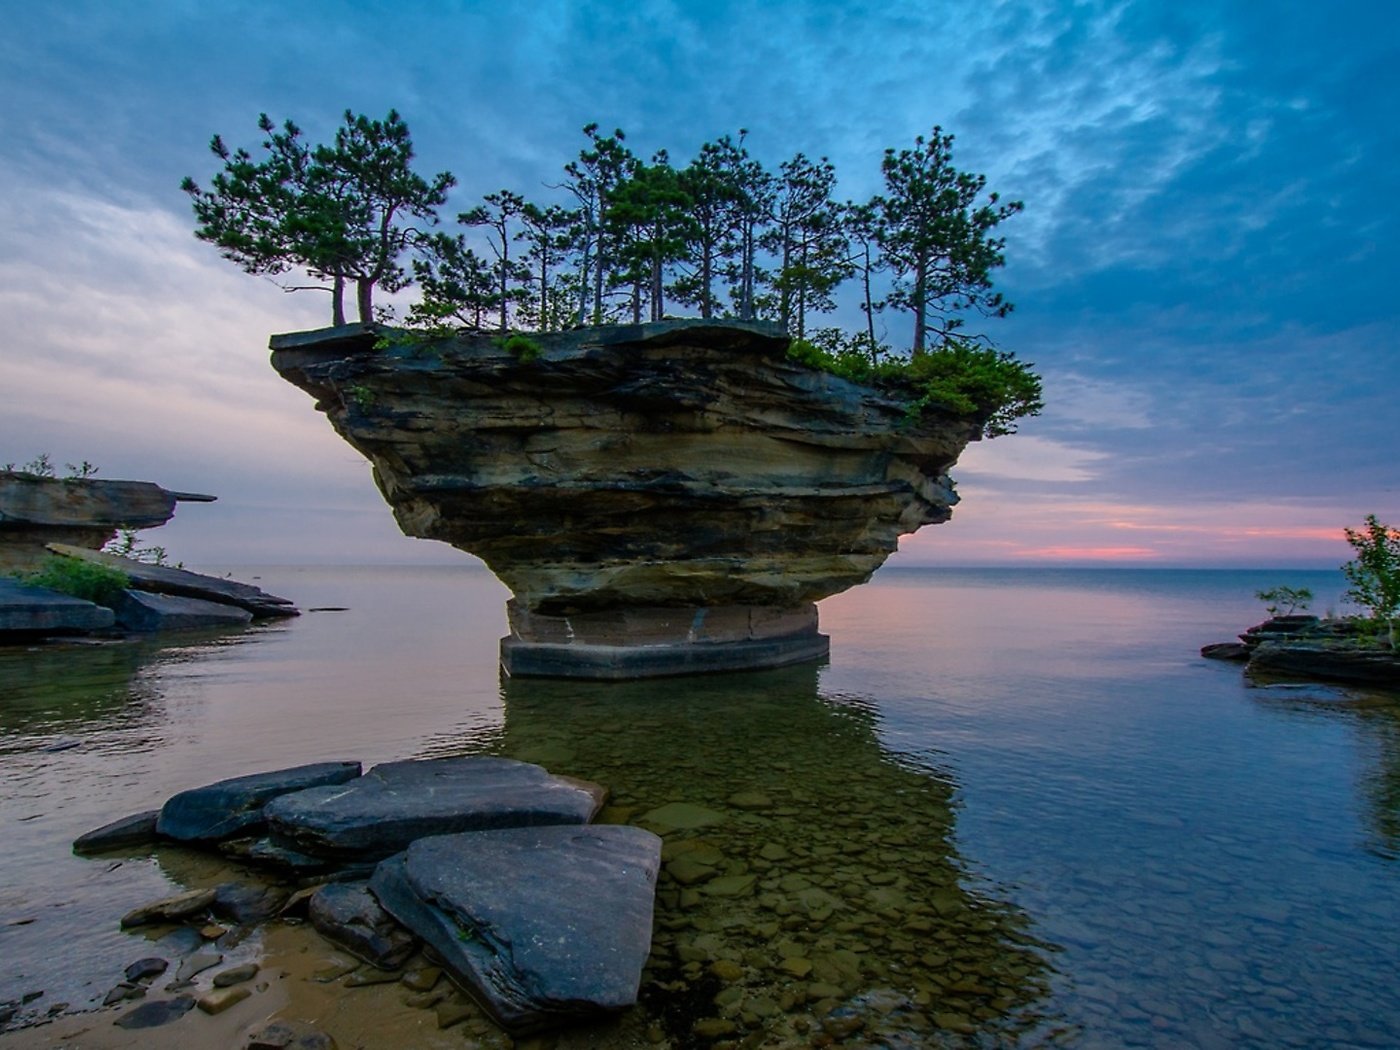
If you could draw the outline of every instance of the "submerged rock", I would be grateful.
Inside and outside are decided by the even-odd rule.
[[[328,785],[342,784],[360,775],[361,767],[359,762],[328,762],[236,777],[179,793],[168,800],[162,808],[156,825],[160,836],[185,842],[215,843],[224,839],[250,835],[264,826],[263,809],[269,801],[287,793]]]
[[[660,859],[661,839],[637,827],[609,825],[582,827],[531,827],[424,838],[378,865],[370,887],[386,910],[425,940],[490,1013],[509,1031],[527,1032],[620,1010],[634,1003],[651,942],[654,893]]]
[[[127,982],[137,982],[150,979],[163,974],[169,966],[168,961],[163,958],[153,957],[145,957],[125,967],[124,976]]]
[[[294,1020],[278,1020],[265,1025],[251,1035],[244,1050],[336,1050],[337,1044],[331,1036],[310,1024]]]
[[[148,924],[173,921],[207,912],[215,899],[216,893],[214,889],[198,889],[167,897],[129,911],[120,920],[121,927],[125,929]]]
[[[592,819],[600,805],[598,792],[580,787],[577,782],[554,776],[538,766],[503,758],[469,757],[383,763],[359,778],[336,787],[321,787],[284,795],[268,804],[265,811],[273,842],[302,854],[344,858],[383,858],[428,835],[528,825],[583,824]]]
[[[172,999],[147,1001],[113,1021],[116,1026],[126,1029],[141,1029],[161,1026],[176,1020],[195,1007],[194,997],[183,995]]]

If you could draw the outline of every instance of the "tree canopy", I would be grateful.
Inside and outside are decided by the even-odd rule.
[[[417,281],[422,297],[407,313],[411,325],[550,330],[586,324],[663,319],[675,307],[710,317],[778,320],[796,337],[796,354],[817,368],[889,383],[900,368],[919,372],[914,398],[980,414],[989,435],[1012,431],[1015,418],[1040,411],[1040,387],[1034,373],[970,325],[1009,314],[1013,306],[992,284],[1005,259],[999,225],[1023,208],[986,189],[986,176],[957,170],[952,161],[953,136],[936,126],[910,148],[886,150],[880,165],[883,191],[867,201],[840,200],[834,164],[799,152],[771,170],[750,153],[746,129],[701,144],[685,164],[661,148],[647,161],[635,155],[621,128],[604,135],[596,122],[583,128],[584,145],[563,167],[554,200],[532,201],[510,189],[495,191],[456,215],[459,232],[432,231],[455,177],[445,171],[428,180],[412,171],[413,149],[407,126],[394,110],[381,122],[347,111],[330,144],[310,146],[297,125],[260,116],[261,153],[230,149],[215,135],[210,148],[222,164],[206,189],[186,178],[200,237],[249,273],[271,276],[300,271],[331,292],[333,323],[344,323],[344,287],[353,281],[360,321],[375,321],[373,289],[396,292]],[[842,287],[855,279],[864,331],[849,335],[816,320],[838,309]],[[903,315],[910,324],[908,341],[889,342],[886,322]]]
[[[408,285],[408,275],[399,261],[405,250],[422,242],[423,231],[407,223],[414,219],[431,226],[456,179],[446,171],[426,180],[411,170],[413,151],[408,127],[393,109],[381,122],[347,111],[331,145],[308,146],[299,127],[288,119],[280,128],[264,113],[258,123],[265,136],[261,161],[244,148],[231,152],[217,134],[209,148],[224,164],[207,190],[187,176],[181,187],[190,196],[197,221],[196,237],[216,245],[224,256],[254,274],[278,274],[299,266],[315,279],[331,282],[333,322],[344,323],[343,293],[347,280],[355,283],[359,320],[374,321],[373,289],[396,291]]]

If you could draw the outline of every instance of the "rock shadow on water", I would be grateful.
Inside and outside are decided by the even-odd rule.
[[[702,1047],[723,1039],[766,1047],[819,1045],[856,1037],[876,1045],[968,1045],[1015,1041],[1048,1022],[1042,1015],[1053,947],[1033,938],[1030,918],[975,884],[954,845],[956,807],[951,776],[910,767],[880,748],[877,713],[858,701],[823,697],[814,666],[742,674],[617,684],[507,678],[499,753],[608,785],[612,796],[599,821],[636,824],[664,837],[652,954],[643,978],[642,1001],[652,1033],[679,1047]]]

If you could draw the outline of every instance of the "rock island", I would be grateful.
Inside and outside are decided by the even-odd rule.
[[[830,643],[818,630],[816,601],[866,581],[897,547],[899,536],[948,519],[957,497],[947,473],[968,443],[981,437],[983,421],[933,406],[913,415],[905,401],[788,358],[788,334],[775,323],[679,319],[507,338],[478,331],[435,337],[358,324],[272,337],[272,366],[311,396],[337,432],[370,461],[375,481],[406,535],[444,541],[479,558],[513,591],[501,664],[510,675],[622,678],[784,665],[823,657]]]

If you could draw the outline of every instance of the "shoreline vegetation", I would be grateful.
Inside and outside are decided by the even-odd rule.
[[[1264,603],[1270,618],[1240,634],[1238,642],[1206,645],[1200,653],[1207,658],[1246,662],[1246,673],[1254,677],[1300,677],[1400,688],[1400,646],[1397,642],[1397,627],[1400,623],[1400,531],[1368,515],[1361,529],[1345,528],[1344,533],[1356,556],[1340,568],[1350,586],[1342,598],[1367,610],[1367,615],[1346,617],[1310,615],[1307,611],[1314,597],[1310,589],[1280,585],[1255,594]]]

